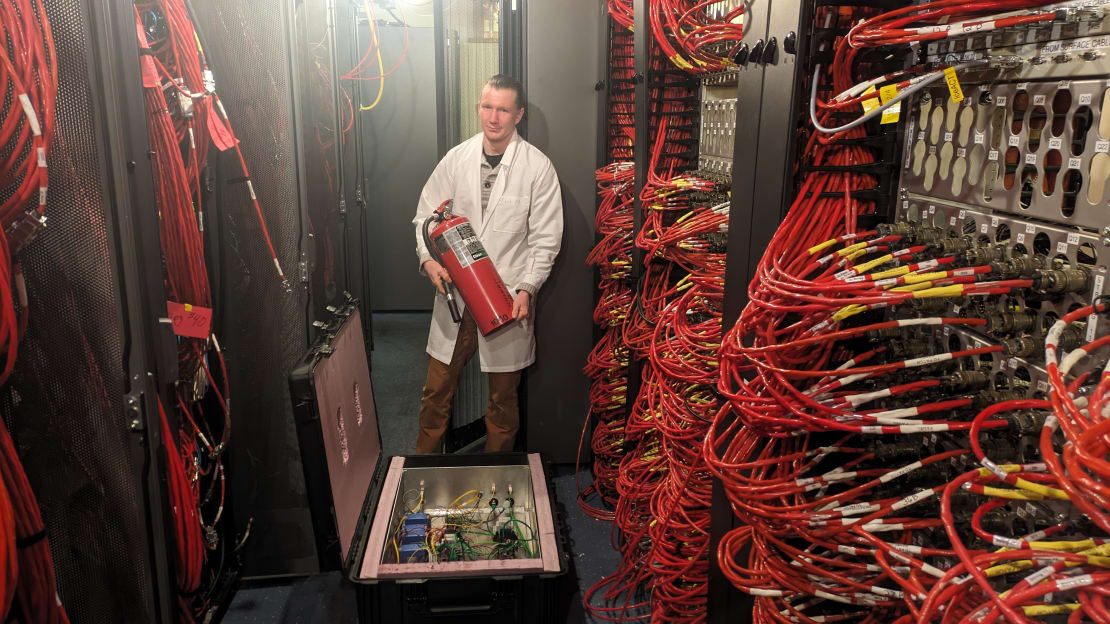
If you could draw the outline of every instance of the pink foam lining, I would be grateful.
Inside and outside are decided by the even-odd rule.
[[[554,573],[560,570],[555,529],[552,519],[551,506],[542,464],[539,454],[528,454],[531,475],[541,552],[541,559],[522,559],[425,563],[383,564],[381,561],[389,529],[392,504],[396,497],[404,467],[404,457],[392,457],[378,504],[359,576],[361,580],[392,578],[424,578],[438,576],[458,577],[524,573],[550,572]]]

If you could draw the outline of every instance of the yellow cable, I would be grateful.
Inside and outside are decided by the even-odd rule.
[[[1060,614],[1066,614],[1075,611],[1080,607],[1080,603],[1068,603],[1070,604],[1052,605],[1035,605],[1023,607],[1024,614],[1028,616],[1038,616]]]
[[[376,56],[379,69],[379,86],[377,96],[374,102],[368,106],[360,106],[360,111],[368,111],[374,109],[380,102],[383,95],[385,74],[381,51],[380,39],[378,34],[377,25],[371,7],[371,2],[367,0],[364,4],[371,30],[372,42],[376,49]]]

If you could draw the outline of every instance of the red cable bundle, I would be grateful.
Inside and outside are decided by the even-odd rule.
[[[165,453],[168,490],[176,538],[175,572],[179,594],[179,613],[183,621],[190,622],[194,621],[190,597],[200,588],[205,551],[197,500],[190,480],[186,473],[182,455],[174,443],[174,437],[160,399],[159,412],[161,431]]]
[[[1083,345],[1073,332],[1067,358],[1056,360],[1069,325],[1106,309],[1102,303],[1073,311],[1056,324],[1045,339],[1051,394],[1048,400],[1024,399],[1017,390],[979,391],[989,380],[974,367],[943,368],[947,364],[1006,351],[1004,344],[935,352],[925,339],[936,329],[984,328],[986,318],[931,316],[923,302],[963,296],[973,302],[1034,287],[1028,273],[1004,271],[1004,263],[978,263],[949,249],[944,230],[928,224],[899,223],[861,232],[856,219],[873,208],[853,197],[854,191],[875,187],[875,180],[850,168],[874,161],[867,149],[841,140],[865,138],[861,126],[833,136],[809,136],[803,161],[840,170],[806,172],[791,210],[768,246],[748,291],[750,303],[721,344],[719,390],[729,400],[717,413],[703,448],[708,465],[724,485],[734,511],[746,525],[726,534],[716,554],[722,569],[734,585],[755,597],[755,622],[1029,622],[1031,617],[1068,614],[1068,621],[1107,621],[1107,538],[1085,536],[1079,518],[1086,515],[1102,534],[1110,532],[1110,487],[1101,484],[1101,463],[1108,450],[1100,390],[1110,389],[1110,376],[1080,396],[1085,376],[1067,374],[1087,354],[1110,344],[1108,337]],[[861,13],[827,8],[817,22],[852,29],[859,42],[901,43],[902,32],[871,34],[929,20],[956,19],[1030,4],[959,5],[935,1],[861,21]],[[857,52],[842,39],[835,62],[814,90],[842,94],[837,98],[817,97],[815,122],[828,123],[833,113],[860,104],[862,88],[851,75]],[[1046,513],[1056,525],[1005,536],[985,523],[1014,516],[1012,502],[1041,501],[1069,502],[1076,510]],[[1031,426],[1042,417],[1039,461],[1021,463],[1005,438],[992,438],[993,460],[980,442],[980,431]],[[860,321],[859,314],[891,308],[897,320]],[[918,67],[872,80],[875,85],[920,73]],[[1067,605],[1046,596],[1073,593],[1076,599]],[[1067,443],[1061,447],[1052,440],[1059,429]],[[966,414],[973,405],[981,409],[973,420]],[[927,508],[939,500],[939,514]]]
[[[142,66],[157,199],[167,296],[171,302],[212,308],[205,255],[200,181],[210,145],[222,150],[234,149],[279,278],[283,278],[242,153],[215,89],[198,36],[184,0],[160,0],[136,5],[136,24],[142,49]],[[222,457],[230,438],[230,422],[228,377],[218,340],[211,332],[204,338],[179,336],[180,382],[191,391],[176,395],[179,429],[171,432],[163,413],[167,474],[174,517],[179,614],[180,621],[193,622],[209,610],[209,590],[219,579],[228,546],[216,530],[223,512],[227,484]],[[225,549],[218,565],[207,567],[208,550]],[[219,417],[206,417],[204,406],[206,396],[218,407]],[[220,378],[215,377],[208,363],[213,352],[220,363]]]
[[[0,3],[0,17],[6,42],[0,48],[0,72],[9,104],[0,123],[0,144],[4,152],[2,169],[5,200],[0,206],[0,347],[6,354],[0,384],[7,380],[14,366],[19,340],[27,322],[27,298],[18,264],[12,258],[43,227],[47,193],[47,163],[53,141],[56,91],[58,86],[57,65],[49,20],[39,0],[8,0]],[[0,425],[0,539],[0,614],[7,618],[15,598],[19,617],[28,621],[56,624],[69,622],[56,591],[53,563],[38,505],[7,429]],[[16,288],[21,315],[17,318],[12,288]]]
[[[747,6],[742,1],[720,18],[711,17],[709,11],[710,6],[721,4],[720,0],[650,0],[648,9],[653,37],[668,59],[677,67],[695,73],[719,71],[735,66],[733,60],[740,48],[744,31],[743,20]]]
[[[14,445],[6,427],[0,425],[0,474],[14,512],[15,530],[15,545],[19,547],[18,584],[14,589],[20,613],[26,621],[47,624],[67,624],[69,620],[57,594],[52,558],[46,533],[36,499],[21,465]],[[13,572],[11,561],[5,558],[5,575]],[[7,598],[13,588],[5,584],[4,589],[7,604],[12,604]],[[1,516],[13,512],[5,511]]]

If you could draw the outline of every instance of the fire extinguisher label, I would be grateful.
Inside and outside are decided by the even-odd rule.
[[[458,261],[461,267],[465,268],[481,259],[489,256],[469,223],[464,223],[447,230],[444,234],[444,238]]]

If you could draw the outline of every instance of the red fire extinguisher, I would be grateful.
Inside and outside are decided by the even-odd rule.
[[[450,212],[451,200],[446,200],[423,222],[423,239],[429,252],[447,271],[453,283],[457,287],[466,305],[470,310],[482,335],[487,335],[512,321],[513,299],[468,219]],[[448,305],[453,319],[457,324],[462,318],[449,283],[445,287]],[[429,228],[434,222],[436,226],[429,233]]]

